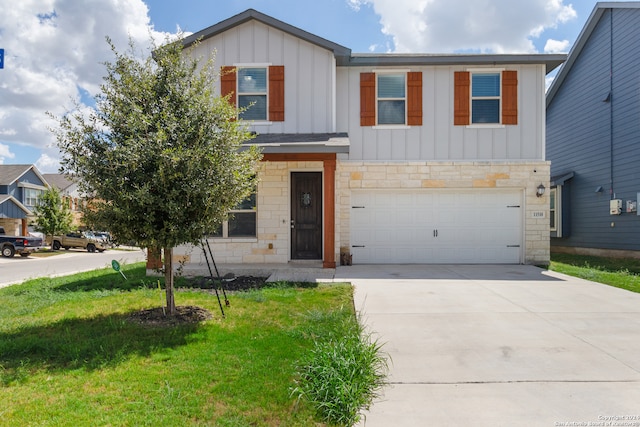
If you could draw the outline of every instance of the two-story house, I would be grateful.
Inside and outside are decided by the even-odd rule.
[[[45,179],[34,165],[0,165],[0,226],[3,226],[7,234],[14,235],[26,235],[28,227],[29,218],[32,214],[34,208],[38,205],[41,194],[45,191],[48,185]]]
[[[208,240],[219,263],[279,264],[311,259],[328,268],[351,256],[353,263],[513,263],[545,264],[549,262],[549,164],[545,159],[545,75],[565,61],[565,55],[407,54],[355,54],[349,49],[258,12],[249,10],[185,38],[184,46],[194,46],[194,55],[215,59],[222,72],[217,89],[235,105],[248,108],[239,119],[249,121],[257,137],[247,143],[261,145],[264,154],[255,195],[244,202]],[[189,263],[205,262],[198,249],[186,246],[176,249]]]
[[[640,197],[640,177],[638,165],[640,161],[640,98],[638,72],[640,65],[640,2],[603,2],[596,5],[547,94],[547,154],[552,163],[551,212],[551,251],[609,256],[640,257],[640,211],[636,208]]]
[[[73,217],[73,225],[78,226],[82,225],[82,210],[84,199],[78,188],[78,184],[67,175],[56,173],[54,174],[43,174],[43,176],[49,185],[59,191],[64,204],[67,205]]]

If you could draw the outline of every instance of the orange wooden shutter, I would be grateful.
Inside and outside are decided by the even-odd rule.
[[[421,126],[423,117],[422,103],[422,72],[409,72],[407,75],[407,85],[408,89],[407,98],[407,125],[412,126]]]
[[[469,125],[470,121],[470,72],[454,72],[454,125]]]
[[[360,73],[360,126],[375,126],[376,85],[376,80],[375,73]]]
[[[269,66],[269,113],[268,111],[270,121],[284,121],[284,116],[285,110],[284,105],[285,101],[284,90],[284,66]]]
[[[507,125],[518,125],[518,84],[517,71],[502,71],[502,124]]]
[[[236,67],[230,66],[223,66],[221,69],[221,75],[220,79],[221,87],[221,95],[224,97],[230,95],[229,99],[229,103],[233,105],[233,106],[237,106],[236,87]]]

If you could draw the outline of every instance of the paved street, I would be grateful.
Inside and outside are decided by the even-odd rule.
[[[140,249],[131,251],[117,250],[108,250],[102,253],[92,253],[82,250],[61,251],[59,255],[42,258],[32,256],[25,258],[18,256],[11,258],[0,257],[0,287],[21,282],[28,279],[40,277],[52,277],[93,270],[99,268],[110,267],[112,260],[116,260],[121,264],[129,264],[145,260],[145,253]]]

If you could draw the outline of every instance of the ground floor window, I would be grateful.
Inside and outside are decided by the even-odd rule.
[[[562,214],[561,210],[562,202],[562,186],[559,186],[550,188],[550,209],[549,213],[550,225],[550,230],[552,234],[552,237],[562,237]]]
[[[229,212],[227,220],[225,221],[212,233],[213,237],[229,238],[238,237],[257,237],[256,214],[257,216],[256,203],[256,194],[254,191],[250,196],[245,199],[237,206]]]

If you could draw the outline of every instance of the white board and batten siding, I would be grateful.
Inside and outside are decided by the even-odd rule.
[[[454,98],[454,72],[467,69],[460,66],[408,66],[401,69],[422,72],[423,126],[391,127],[360,127],[360,103],[353,100],[359,100],[360,73],[373,71],[373,67],[339,67],[337,82],[337,127],[339,132],[348,132],[350,141],[350,160],[379,161],[421,161],[495,161],[544,160],[545,65],[519,65],[497,67],[518,71],[518,126],[455,126],[453,122]]]
[[[518,190],[457,190],[453,191],[437,190],[411,191],[379,190],[354,190],[351,195],[351,250],[354,264],[403,263],[407,264],[442,263],[468,263],[473,264],[496,263],[516,264],[522,262],[523,220],[522,192]]]
[[[249,21],[213,37],[204,40],[196,49],[195,55],[207,57],[215,54],[215,64],[218,69],[223,66],[280,65],[285,66],[285,121],[252,124],[252,129],[261,133],[324,133],[335,132],[335,75],[336,63],[332,52],[257,21]]]

